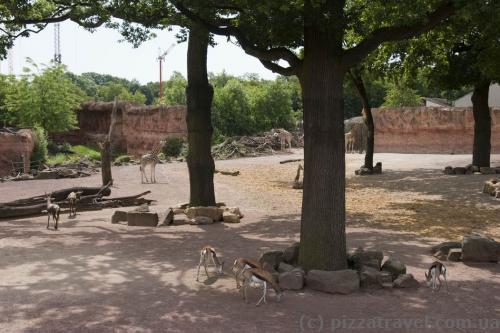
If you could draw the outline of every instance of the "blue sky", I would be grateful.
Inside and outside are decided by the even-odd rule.
[[[157,59],[160,46],[164,50],[176,42],[175,31],[158,31],[156,38],[143,44],[139,48],[135,49],[127,42],[118,43],[121,38],[120,34],[113,30],[101,28],[91,33],[71,22],[63,22],[61,26],[61,47],[62,61],[70,71],[77,73],[88,72],[95,72],[113,75],[130,79],[136,79],[143,83],[160,80]],[[263,67],[258,60],[245,54],[239,47],[227,42],[225,38],[216,37],[217,46],[209,49],[208,58],[208,71],[217,73],[223,70],[230,74],[241,75],[248,73],[258,73],[262,78],[271,79],[277,76]],[[30,57],[37,63],[47,63],[53,58],[54,50],[54,25],[50,25],[40,33],[27,38],[17,39],[13,50],[14,70],[15,75],[21,73],[26,57]],[[166,58],[164,69],[168,78],[174,70],[186,74],[186,62],[187,42],[175,46]],[[2,73],[6,73],[8,68],[7,61],[2,61],[1,66]]]

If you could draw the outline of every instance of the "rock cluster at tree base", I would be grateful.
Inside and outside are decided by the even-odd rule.
[[[172,225],[182,225],[186,224],[197,225],[203,225],[212,224],[217,222],[232,223],[240,223],[240,221],[244,216],[238,207],[228,207],[223,203],[217,203],[216,206],[210,206],[204,207],[200,206],[196,207],[191,207],[187,204],[180,204],[167,210],[167,214],[164,221],[163,226]]]
[[[355,171],[355,175],[366,175],[381,174],[382,172],[382,164],[383,163],[379,162],[372,168],[374,169],[370,169],[364,166],[361,166],[360,169],[356,170]]]
[[[453,175],[476,174],[500,174],[500,167],[483,167],[475,166],[471,164],[468,165],[464,167],[458,167],[446,166],[443,171],[444,174],[449,175]]]
[[[498,262],[500,255],[500,243],[491,238],[481,234],[474,234],[464,236],[462,242],[445,242],[432,247],[431,251],[434,256],[440,260],[474,262]]]

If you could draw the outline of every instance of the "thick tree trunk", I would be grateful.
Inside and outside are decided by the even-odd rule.
[[[112,142],[112,137],[116,123],[117,101],[116,96],[112,108],[111,116],[110,125],[108,134],[104,142],[100,145],[101,151],[101,166],[102,182],[103,186],[113,182],[111,168],[112,151],[112,147],[111,140]]]
[[[473,156],[472,164],[481,167],[490,167],[491,136],[491,117],[488,102],[490,82],[483,82],[474,86],[474,91],[472,96],[474,123],[474,133]]]
[[[351,72],[352,78],[355,85],[363,107],[362,114],[364,122],[367,128],[367,139],[366,146],[365,161],[364,166],[369,169],[373,170],[374,141],[375,132],[372,112],[371,107],[364,83],[361,75]]]
[[[303,95],[305,144],[304,149],[304,183],[299,260],[301,266],[307,269],[336,270],[345,269],[347,265],[346,250],[345,215],[345,158],[343,108],[343,79],[346,71],[341,65],[339,50],[339,45],[333,45],[323,30],[313,26],[305,26],[305,55],[300,80]]]
[[[190,181],[190,205],[195,206],[215,206],[215,196],[213,178],[215,167],[213,158],[211,152],[211,141],[213,130],[211,120],[211,107],[213,96],[213,87],[208,83],[207,66],[207,54],[209,39],[209,32],[200,26],[194,25],[190,29],[189,36],[187,61],[188,79],[188,85],[186,89],[187,101],[187,115],[188,139],[189,150],[187,159]]]

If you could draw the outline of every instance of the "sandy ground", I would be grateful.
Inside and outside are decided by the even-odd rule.
[[[211,244],[219,249],[228,267],[239,256],[257,257],[264,251],[283,248],[298,239],[301,191],[290,189],[297,163],[279,165],[279,160],[301,157],[301,150],[293,154],[215,162],[219,170],[241,170],[238,177],[215,175],[217,200],[240,207],[245,216],[240,225],[185,226],[146,228],[110,224],[112,209],[94,212],[80,212],[74,220],[62,215],[59,232],[45,230],[46,217],[0,221],[0,332],[331,332],[500,332],[500,267],[496,264],[466,265],[462,263],[448,263],[449,292],[433,293],[425,286],[413,291],[400,290],[362,291],[348,296],[323,294],[307,290],[300,292],[286,291],[281,303],[275,303],[273,292],[266,306],[254,307],[260,293],[256,290],[250,294],[251,304],[245,304],[237,292],[229,272],[221,278],[211,278],[202,283],[195,282],[198,251],[204,244]],[[423,273],[433,259],[428,253],[429,246],[445,239],[457,239],[466,232],[479,231],[499,237],[500,201],[480,193],[483,181],[489,176],[445,176],[439,171],[446,165],[467,165],[470,155],[415,155],[377,154],[374,160],[383,162],[385,174],[368,177],[351,177],[353,170],[361,164],[362,155],[347,155],[347,173],[348,245],[350,249],[360,246],[380,249],[406,263],[410,272],[423,282]],[[159,200],[152,210],[163,213],[168,207],[188,200],[187,166],[183,163],[158,165],[157,174],[158,184],[141,184],[137,166],[113,168],[116,185],[113,196],[152,190],[150,197]],[[0,202],[34,195],[74,185],[99,186],[100,175],[80,179],[31,181],[0,184]],[[493,156],[494,164],[500,164],[500,156]]]

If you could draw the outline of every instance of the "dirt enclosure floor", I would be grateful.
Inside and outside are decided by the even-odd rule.
[[[470,155],[415,155],[377,154],[374,159],[384,163],[384,174],[367,177],[353,177],[353,170],[361,165],[362,155],[347,155],[347,229],[349,250],[359,247],[382,250],[407,264],[408,270],[423,284],[418,290],[392,290],[362,291],[349,295],[334,295],[305,290],[300,292],[286,291],[280,303],[276,303],[272,291],[266,305],[255,307],[261,291],[250,291],[250,304],[245,304],[235,288],[234,280],[229,272],[233,260],[240,256],[257,257],[264,251],[283,248],[298,239],[300,227],[300,204],[302,192],[291,188],[298,163],[278,164],[281,159],[300,158],[302,152],[298,149],[293,154],[215,162],[217,169],[242,172],[236,177],[217,174],[215,178],[217,199],[231,206],[239,206],[246,216],[239,225],[178,226],[151,228],[109,223],[114,209],[91,212],[79,212],[76,218],[69,220],[66,213],[61,216],[60,231],[45,230],[46,217],[0,220],[0,332],[375,332],[500,332],[500,264],[448,263],[449,291],[432,292],[424,285],[424,272],[433,259],[429,254],[429,247],[443,240],[454,240],[471,231],[480,231],[500,239],[500,201],[481,193],[482,183],[492,176],[444,176],[440,170],[446,165],[463,166],[469,163]],[[152,191],[150,197],[159,201],[151,209],[163,213],[169,207],[188,200],[188,176],[186,163],[171,163],[157,166],[158,184],[141,184],[138,166],[112,168],[116,185],[113,196]],[[100,185],[100,174],[88,178],[0,183],[0,203],[75,185],[96,186]],[[207,243],[216,247],[226,263],[225,276],[195,282],[199,249]],[[493,157],[493,165],[500,165],[500,155]]]

